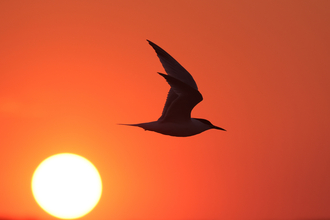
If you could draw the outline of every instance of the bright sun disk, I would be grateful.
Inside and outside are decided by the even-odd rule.
[[[73,219],[81,217],[90,212],[97,204],[100,199],[102,191],[102,183],[99,173],[93,164],[85,158],[75,154],[67,153],[60,153],[47,158],[38,166],[33,175],[32,180],[32,191],[35,199],[42,209],[51,215],[63,219]]]

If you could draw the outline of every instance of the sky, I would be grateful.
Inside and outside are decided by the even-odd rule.
[[[99,170],[103,183],[103,193],[99,203],[92,212],[80,219],[87,220],[125,219],[144,220],[188,220],[302,219],[330,218],[330,113],[330,1],[265,1],[177,0],[157,1],[138,0],[124,1],[88,0],[56,1],[42,0],[18,1],[2,0],[0,4],[0,176],[0,218],[17,219],[55,219],[43,211],[34,200],[31,190],[31,178],[39,163],[51,155],[65,152],[78,154],[90,160]],[[156,73],[165,71],[146,39],[153,41],[173,56],[192,74],[204,99],[192,112],[192,117],[205,118],[228,131],[210,130],[198,135],[184,138],[167,136],[134,127],[121,126],[117,123],[137,123],[158,120],[170,86]]]

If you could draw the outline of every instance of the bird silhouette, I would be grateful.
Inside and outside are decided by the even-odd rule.
[[[191,111],[197,104],[203,100],[201,93],[198,90],[197,84],[189,72],[182,66],[170,55],[160,47],[151,41],[147,40],[150,45],[152,46],[160,60],[165,70],[168,75],[157,72],[167,81],[171,88],[170,88],[162,114],[157,121],[134,124],[120,124],[122,125],[135,126],[140,127],[146,130],[152,131],[166,135],[181,137],[193,136],[209,129],[216,129],[226,131],[225,129],[216,126],[206,119],[196,118],[191,118]]]

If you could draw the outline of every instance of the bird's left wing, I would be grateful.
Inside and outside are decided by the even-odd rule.
[[[172,91],[176,94],[176,98],[173,100],[171,102],[167,109],[166,113],[160,119],[164,121],[171,122],[169,121],[178,122],[187,121],[191,119],[191,111],[199,102],[203,100],[201,93],[196,89],[177,79],[169,75],[164,75],[166,74],[158,73],[164,77],[171,87],[170,92]]]

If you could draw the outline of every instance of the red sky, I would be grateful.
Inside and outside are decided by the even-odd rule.
[[[97,207],[82,220],[133,219],[225,219],[237,220],[250,219],[301,219],[330,217],[330,113],[330,12],[330,1],[164,1],[34,1],[5,1],[0,1],[0,132],[0,177],[0,217],[54,219],[42,210],[34,200],[30,188],[32,174],[40,162],[53,154],[65,152],[76,153],[89,159],[99,169],[104,185],[103,195]],[[153,41],[172,55],[193,75],[204,98],[192,113],[194,117],[206,118],[216,125],[225,128],[227,132],[211,130],[189,138],[177,138],[144,131],[140,128],[120,126],[116,123],[136,123],[156,120],[160,116],[169,87],[165,80],[155,72],[164,70],[146,39]]]

